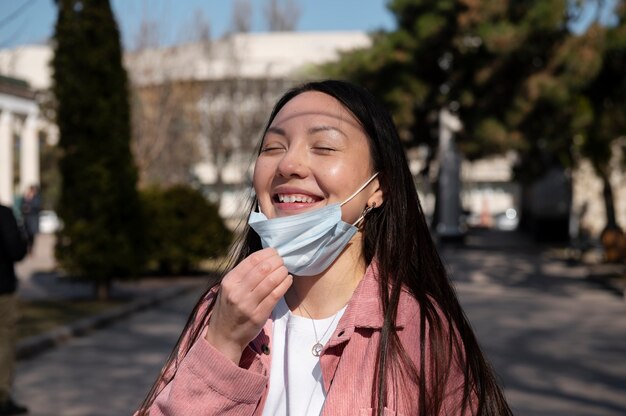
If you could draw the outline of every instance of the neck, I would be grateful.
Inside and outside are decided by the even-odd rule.
[[[327,270],[317,276],[294,277],[293,284],[285,295],[285,299],[292,313],[315,319],[322,319],[333,315],[347,304],[357,286],[363,277],[367,266],[361,254],[361,233],[359,232],[354,237],[342,253]],[[304,313],[305,308],[308,314]]]

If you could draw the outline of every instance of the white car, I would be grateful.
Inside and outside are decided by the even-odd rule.
[[[61,222],[55,212],[50,210],[44,210],[39,213],[39,232],[42,233],[49,234],[57,232],[61,226]]]

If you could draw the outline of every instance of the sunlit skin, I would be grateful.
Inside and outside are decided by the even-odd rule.
[[[319,92],[307,92],[294,97],[279,111],[264,137],[260,154],[256,162],[253,181],[255,190],[262,212],[269,218],[288,216],[316,209],[335,203],[342,203],[374,174],[367,137],[355,117],[334,98]],[[264,249],[248,257],[224,277],[219,294],[206,334],[206,339],[237,364],[245,346],[256,336],[269,317],[278,300],[283,296],[294,313],[318,319],[330,316],[346,305],[365,272],[366,265],[361,255],[361,233],[357,232],[343,252],[327,270],[318,276],[296,277],[289,275],[281,259],[273,249]],[[367,206],[381,206],[384,197],[375,178],[366,188],[342,207],[342,220],[354,224]]]

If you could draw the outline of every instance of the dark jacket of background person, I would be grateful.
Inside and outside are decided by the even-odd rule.
[[[11,209],[5,206],[0,205],[0,294],[9,294],[15,292],[17,285],[17,280],[14,268],[14,263],[24,258],[26,251],[26,243]]]
[[[33,238],[39,231],[39,215],[41,208],[41,196],[37,187],[31,186],[27,191],[21,200],[20,209],[23,219],[25,228],[29,238]]]

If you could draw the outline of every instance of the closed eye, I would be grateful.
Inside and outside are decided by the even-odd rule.
[[[261,149],[261,153],[271,153],[284,150],[285,149],[281,146],[266,146],[268,147],[264,147]]]
[[[319,153],[324,154],[329,154],[335,151],[336,149],[328,147],[321,147],[317,146],[319,147],[313,147],[313,150]]]

